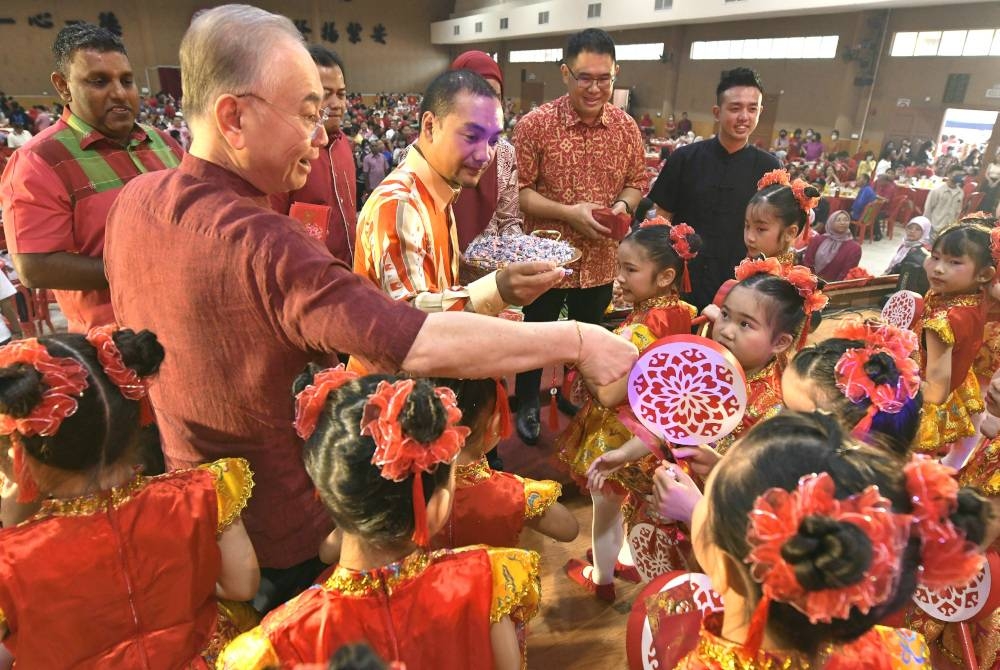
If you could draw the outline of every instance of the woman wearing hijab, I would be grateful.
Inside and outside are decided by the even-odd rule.
[[[862,253],[861,245],[854,239],[850,229],[851,218],[849,213],[844,210],[839,210],[830,214],[827,219],[825,233],[812,238],[805,252],[803,263],[814,271],[816,275],[828,282],[840,281],[844,279],[849,270],[858,266]]]
[[[930,220],[923,216],[916,216],[909,221],[905,228],[905,237],[889,264],[885,274],[899,274],[900,278],[896,288],[903,290],[910,290],[924,295],[930,287],[924,268],[924,262],[929,255],[928,247],[930,243],[930,237],[932,226]]]

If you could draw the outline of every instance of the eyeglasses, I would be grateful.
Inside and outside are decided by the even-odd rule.
[[[615,80],[615,77],[610,75],[597,78],[584,74],[577,76],[567,64],[567,69],[571,76],[576,82],[578,87],[584,89],[589,89],[592,85],[596,84],[599,89],[606,90],[610,88]]]
[[[245,93],[234,96],[240,98],[250,97],[259,100],[275,110],[287,116],[292,116],[296,117],[307,132],[310,142],[316,141],[330,116],[329,109],[324,107],[320,110],[319,114],[309,114],[309,115],[292,112],[282,109],[259,95],[252,93]]]

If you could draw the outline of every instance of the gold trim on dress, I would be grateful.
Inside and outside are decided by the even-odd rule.
[[[485,455],[478,460],[468,464],[455,466],[456,487],[461,488],[470,487],[488,479],[492,476],[493,472]]]
[[[492,567],[493,581],[493,592],[490,616],[492,623],[496,623],[505,616],[509,616],[515,623],[525,623],[534,617],[539,610],[540,595],[539,556],[536,552],[527,550],[481,547],[486,549]]]
[[[350,597],[364,597],[378,590],[384,590],[389,596],[402,583],[412,579],[424,571],[433,560],[446,553],[446,550],[435,552],[429,554],[419,550],[399,561],[366,571],[356,571],[339,566],[322,586],[325,590],[337,592],[342,595]]]
[[[43,501],[39,512],[24,523],[48,516],[82,516],[91,515],[106,510],[109,506],[116,509],[129,500],[155,478],[136,475],[131,481],[122,486],[72,498],[50,498]],[[168,477],[172,474],[159,477]]]
[[[794,651],[770,651],[760,650],[755,656],[751,656],[742,645],[734,644],[703,629],[695,655],[698,660],[714,662],[722,670],[807,670],[824,667],[831,649],[829,646],[820,652],[816,666],[812,664],[808,655]]]
[[[242,458],[226,458],[198,466],[214,475],[218,504],[218,531],[221,532],[235,521],[246,506],[254,486],[253,474],[247,460]]]
[[[513,475],[520,481],[524,488],[525,504],[524,518],[530,519],[542,516],[551,506],[557,502],[562,493],[562,488],[559,483],[551,480],[535,480]]]

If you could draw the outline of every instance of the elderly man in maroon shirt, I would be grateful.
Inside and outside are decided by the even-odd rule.
[[[199,13],[183,39],[180,54],[186,112],[195,139],[178,169],[137,178],[126,187],[109,217],[105,260],[115,311],[123,325],[156,331],[168,354],[150,391],[169,467],[185,467],[223,455],[247,457],[257,481],[244,520],[264,570],[256,607],[267,610],[309,584],[319,571],[318,546],[332,525],[304,469],[293,427],[292,381],[308,362],[329,360],[337,351],[361,356],[374,368],[448,377],[482,378],[553,364],[574,363],[592,383],[607,384],[625,375],[638,354],[633,346],[598,327],[571,322],[523,324],[458,312],[430,314],[393,301],[334,257],[301,226],[270,209],[267,195],[301,189],[327,136],[321,120],[322,84],[298,32],[289,20],[252,7],[229,5]],[[530,302],[539,288],[529,284],[512,288],[519,301]],[[221,64],[240,64],[234,71]]]
[[[321,45],[309,45],[308,50],[318,70],[324,93],[322,104],[328,115],[325,126],[329,141],[313,162],[306,184],[298,190],[270,196],[271,205],[278,212],[296,217],[295,202],[320,206],[317,215],[325,217],[326,246],[334,256],[349,265],[353,265],[357,222],[356,171],[353,153],[353,142],[342,133],[342,124],[347,106],[347,90],[343,65],[338,55]]]

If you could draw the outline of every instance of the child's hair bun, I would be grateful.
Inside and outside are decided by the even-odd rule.
[[[991,520],[993,512],[990,503],[974,490],[969,488],[959,489],[958,498],[958,506],[955,512],[949,517],[959,530],[963,531],[967,540],[977,544],[982,544],[986,535],[988,522]]]
[[[869,357],[864,366],[864,370],[867,376],[877,385],[885,384],[894,385],[898,382],[900,376],[899,371],[891,355],[885,352],[881,351]]]
[[[148,330],[142,330],[137,333],[130,329],[120,329],[114,333],[113,339],[121,354],[123,363],[141,377],[145,377],[154,374],[158,369],[164,358],[164,350],[154,333]]]
[[[822,193],[816,186],[812,185],[808,185],[803,189],[803,193],[810,198],[817,198],[821,197]]]
[[[0,413],[17,418],[22,418],[28,416],[41,400],[44,392],[40,373],[32,366],[21,363],[0,369]]]
[[[429,382],[422,380],[417,380],[404,406],[399,418],[402,432],[422,444],[430,444],[439,438],[443,433],[446,427],[446,413],[443,405]]]
[[[808,591],[841,588],[857,583],[864,578],[873,556],[873,548],[871,542],[862,529],[852,523],[837,521],[828,517],[808,516],[801,523],[797,533],[781,549],[782,558],[793,567],[798,583]]]

